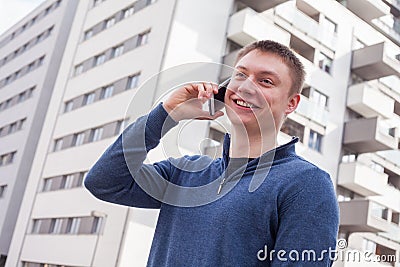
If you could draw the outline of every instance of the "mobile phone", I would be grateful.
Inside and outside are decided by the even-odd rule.
[[[218,92],[217,94],[213,94],[211,98],[208,100],[209,112],[212,117],[214,115],[216,110],[218,110],[222,108],[222,105],[221,105],[224,101],[225,93],[228,85],[230,81],[230,78],[228,78],[220,84],[218,86]],[[219,100],[217,101],[214,100]]]

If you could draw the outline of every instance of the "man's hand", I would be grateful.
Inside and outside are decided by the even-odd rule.
[[[203,111],[202,106],[206,101],[212,97],[212,95],[218,93],[218,85],[206,82],[200,82],[198,83],[191,83],[181,87],[174,91],[163,104],[164,109],[167,111],[171,118],[178,122],[181,120],[188,119],[213,120],[223,115],[223,111],[217,111],[212,117],[208,111]]]

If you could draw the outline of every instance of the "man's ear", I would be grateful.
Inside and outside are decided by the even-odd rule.
[[[297,94],[292,95],[289,100],[287,107],[285,111],[285,115],[287,115],[293,112],[297,107],[300,101],[300,94],[296,93]]]

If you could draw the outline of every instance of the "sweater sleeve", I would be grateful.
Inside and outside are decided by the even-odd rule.
[[[158,145],[162,136],[177,124],[168,114],[161,103],[148,114],[139,118],[127,127],[114,143],[110,145],[89,171],[84,182],[85,187],[96,197],[101,200],[117,204],[135,207],[146,208],[160,208],[162,199],[168,182],[171,176],[171,165],[168,159],[152,164],[144,164],[148,151],[152,149]]]
[[[329,174],[318,169],[313,173],[309,173],[302,177],[302,187],[282,204],[279,210],[279,227],[277,232],[276,241],[272,258],[272,266],[331,266],[335,255],[333,254],[335,249],[339,223],[339,210],[335,192]]]

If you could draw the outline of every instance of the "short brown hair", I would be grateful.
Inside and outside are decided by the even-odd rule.
[[[291,73],[292,81],[292,85],[289,92],[289,96],[295,93],[301,93],[306,74],[303,65],[296,55],[292,51],[291,49],[284,45],[274,41],[270,40],[260,40],[252,43],[244,47],[239,51],[236,59],[235,64],[243,57],[250,52],[254,50],[258,50],[262,52],[266,52],[274,54],[280,57],[283,61],[288,67]]]

